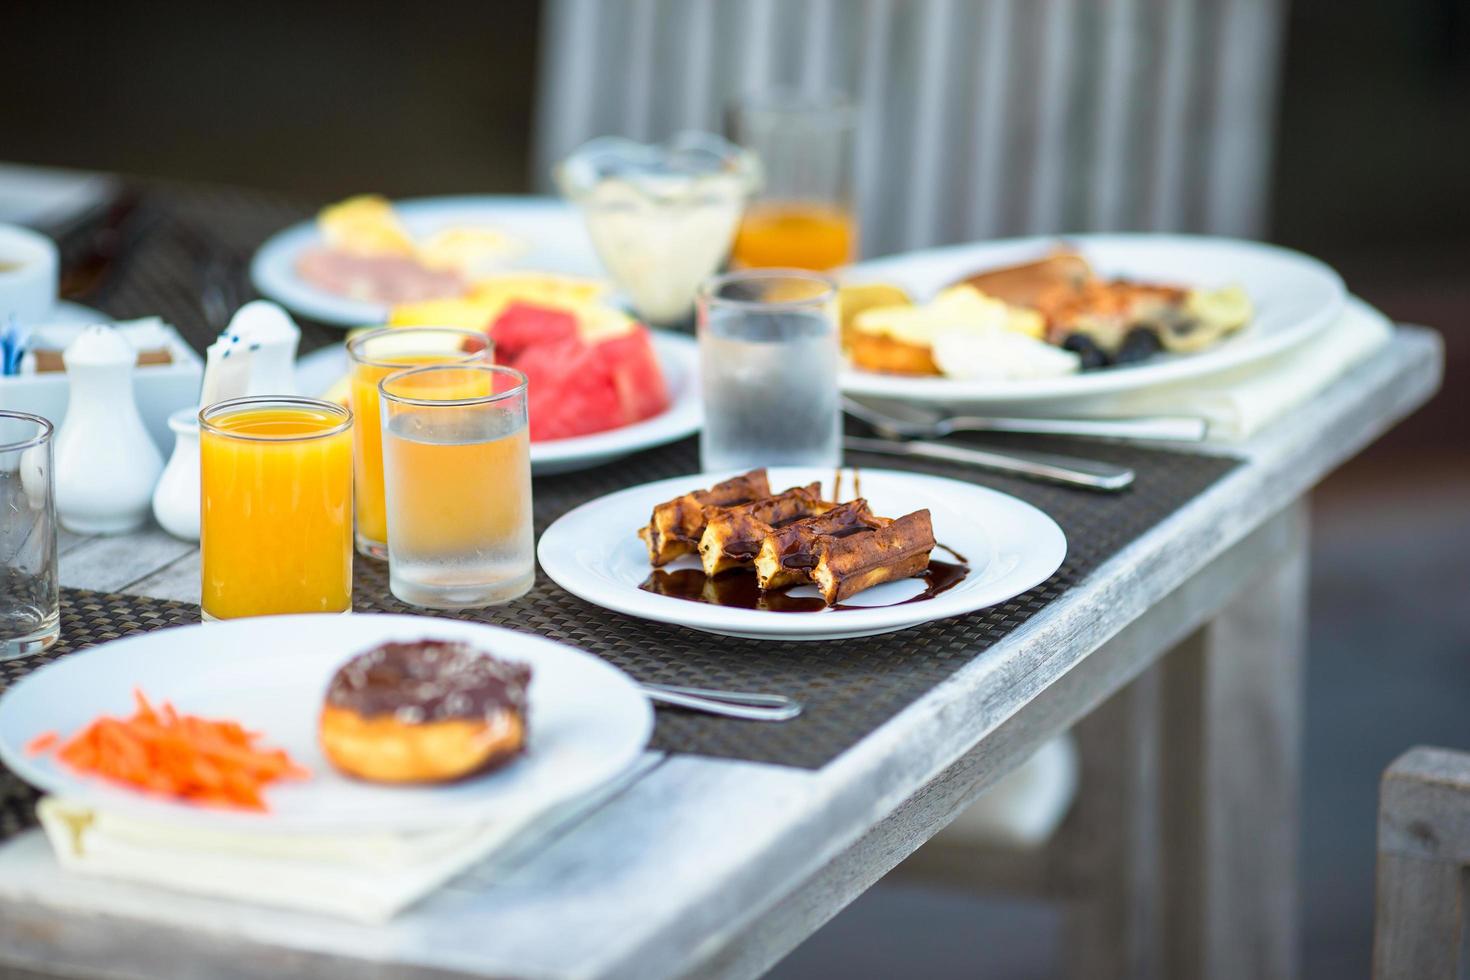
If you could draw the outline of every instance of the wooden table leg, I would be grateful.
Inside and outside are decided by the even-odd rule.
[[[1077,800],[1053,843],[1055,890],[1063,897],[1068,935],[1063,955],[1065,976],[1089,980],[1152,980],[1159,977],[1159,948],[1158,827],[1160,669],[1153,666],[1079,722],[1074,731],[1081,759],[1081,781]]]
[[[1213,619],[1168,655],[1163,662],[1162,792],[1161,839],[1162,843],[1164,975],[1207,980],[1247,977],[1270,980],[1295,976],[1299,967],[1297,863],[1302,685],[1308,559],[1306,503],[1301,501],[1275,517],[1294,542],[1285,560],[1264,572]]]

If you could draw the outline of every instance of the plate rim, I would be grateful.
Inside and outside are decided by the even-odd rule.
[[[889,270],[912,263],[939,260],[968,252],[1065,246],[1105,248],[1111,245],[1228,249],[1268,256],[1307,268],[1330,294],[1316,311],[1271,336],[1251,338],[1249,343],[1222,346],[1187,357],[1049,379],[1003,382],[888,375],[845,367],[838,380],[843,392],[861,396],[962,404],[1063,401],[1118,394],[1213,375],[1258,362],[1304,343],[1342,315],[1348,293],[1340,274],[1324,261],[1295,249],[1267,242],[1199,234],[1136,232],[1034,235],[954,244],[877,257],[846,267],[845,274],[854,282],[897,278]]]
[[[278,303],[293,313],[331,326],[349,329],[382,322],[389,312],[387,306],[337,296],[303,282],[299,278],[277,279],[274,270],[279,262],[287,268],[304,241],[316,232],[316,217],[312,216],[275,231],[256,248],[250,260],[249,275],[252,286],[262,297]],[[409,212],[468,206],[501,208],[526,212],[555,211],[575,216],[572,206],[556,195],[472,194],[450,194],[391,199],[394,209]]]
[[[1047,570],[1039,577],[1002,597],[976,603],[964,600],[965,592],[946,599],[943,595],[901,614],[903,604],[844,612],[840,623],[833,623],[831,616],[815,615],[807,616],[715,607],[632,590],[638,595],[657,600],[644,609],[641,603],[617,601],[618,590],[608,602],[606,592],[595,587],[602,579],[573,560],[547,559],[549,548],[558,544],[557,534],[567,535],[572,518],[607,504],[612,498],[637,496],[660,488],[659,493],[703,480],[706,487],[731,473],[697,473],[651,481],[602,495],[567,512],[550,525],[537,542],[537,559],[550,580],[566,591],[598,607],[641,620],[679,626],[721,635],[753,636],[792,641],[812,641],[894,632],[985,609],[1009,600],[1050,579],[1065,561],[1070,545],[1060,525],[1041,508],[1003,491],[947,477],[900,470],[868,468],[861,469],[863,477],[901,478],[936,485],[952,485],[998,502],[1036,522],[1047,538],[1040,546],[1052,549],[1037,559]],[[777,466],[772,471],[820,469],[816,467]]]
[[[506,800],[469,800],[446,806],[442,801],[421,809],[418,815],[357,819],[347,823],[329,816],[265,814],[194,806],[111,787],[78,777],[65,781],[54,779],[49,771],[35,766],[22,745],[9,745],[0,728],[0,761],[24,782],[44,792],[97,809],[165,825],[233,833],[276,834],[411,832],[460,827],[493,814]],[[632,766],[648,746],[655,725],[652,705],[630,674],[603,658],[545,635],[481,622],[425,616],[369,612],[357,615],[383,624],[385,630],[412,624],[417,631],[444,621],[476,633],[488,631],[499,639],[512,638],[531,647],[557,651],[556,656],[569,655],[608,678],[609,683],[622,687],[639,714],[638,736],[599,779],[551,795],[538,806],[541,813],[604,785]],[[13,710],[20,696],[41,677],[58,669],[84,670],[89,657],[102,653],[109,657],[140,654],[134,648],[160,633],[249,627],[253,622],[304,621],[325,625],[340,617],[317,614],[299,614],[186,624],[130,634],[69,654],[32,670],[0,694],[0,719]],[[512,659],[525,650],[506,653]]]

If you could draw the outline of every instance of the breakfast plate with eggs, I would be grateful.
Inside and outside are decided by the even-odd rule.
[[[1338,317],[1346,297],[1341,277],[1320,261],[1284,248],[1246,241],[1183,235],[1119,234],[1030,238],[938,248],[869,261],[851,267],[843,276],[843,344],[849,365],[842,377],[842,390],[853,395],[921,401],[995,410],[1084,400],[1213,375],[1270,358],[1307,341]]]
[[[324,207],[316,218],[284,229],[268,239],[254,255],[249,273],[257,291],[302,316],[337,326],[352,327],[383,323],[394,303],[457,298],[469,293],[479,280],[510,271],[531,269],[568,276],[597,277],[603,274],[581,217],[563,201],[548,197],[482,195],[423,198],[392,202],[378,195],[361,195]]]

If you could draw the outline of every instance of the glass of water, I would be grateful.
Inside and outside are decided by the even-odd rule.
[[[839,466],[841,459],[841,419],[838,374],[840,360],[836,282],[826,275],[795,269],[763,269],[735,272],[708,280],[702,289],[697,313],[705,416],[701,444],[701,465],[708,472],[781,465]]]
[[[52,454],[53,427],[47,419],[25,413],[0,410],[0,661],[47,650],[59,638],[59,595],[57,573],[57,545]]]
[[[476,608],[510,601],[527,593],[534,581],[532,505],[525,375],[513,369],[485,364],[432,365],[393,374],[379,382],[390,587],[396,597],[416,606],[447,609]]]

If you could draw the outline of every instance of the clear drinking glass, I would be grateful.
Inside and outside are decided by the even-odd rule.
[[[52,455],[53,426],[45,418],[20,412],[0,411],[0,661],[47,650],[59,638],[59,595],[57,573],[57,546]]]
[[[199,412],[201,467],[201,607],[204,620],[293,613],[342,613],[351,611],[352,563],[352,416],[350,410],[331,402],[283,395],[227,399]]]
[[[764,181],[760,194],[748,204],[733,247],[731,261],[733,267],[792,267],[822,271],[854,262],[858,253],[858,224],[854,208],[853,166],[856,110],[845,97],[835,93],[816,95],[779,91],[744,99],[730,112],[734,142],[756,154],[761,163]]]
[[[708,472],[776,465],[839,466],[841,458],[841,414],[837,375],[840,361],[836,283],[828,276],[796,269],[770,269],[731,273],[708,280],[699,295],[698,324],[705,418],[700,446],[702,468]]]
[[[400,371],[433,364],[489,362],[493,347],[484,333],[465,329],[441,327],[403,327],[378,329],[352,338],[346,346],[351,366],[350,399],[354,420],[354,478],[355,541],[359,554],[383,560],[388,557],[378,384],[386,376]]]
[[[391,591],[401,600],[417,606],[448,609],[473,608],[507,602],[526,594],[534,582],[532,500],[525,375],[510,368],[480,364],[428,366],[390,375],[379,384]]]

